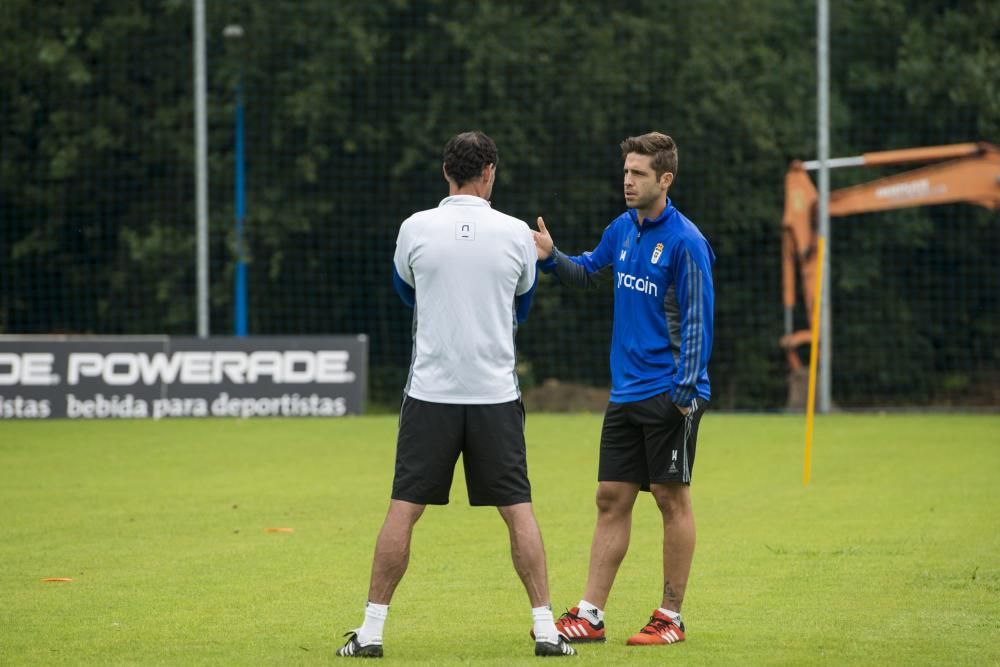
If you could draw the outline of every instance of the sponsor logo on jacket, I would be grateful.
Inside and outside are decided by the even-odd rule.
[[[617,272],[617,288],[624,288],[644,293],[654,297],[658,296],[658,289],[655,283],[650,280],[648,276],[644,277],[638,277],[622,272]]]

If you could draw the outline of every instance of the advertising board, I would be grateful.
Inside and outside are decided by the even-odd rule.
[[[223,417],[334,417],[363,412],[367,374],[367,336],[315,336],[207,338],[156,336],[126,337],[35,336],[0,336],[0,419]]]

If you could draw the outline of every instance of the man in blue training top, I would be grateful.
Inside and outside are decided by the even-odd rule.
[[[629,542],[632,508],[640,490],[651,492],[663,516],[663,597],[646,626],[627,640],[628,645],[666,645],[685,639],[680,613],[696,543],[690,490],[698,426],[711,394],[707,369],[712,345],[714,294],[712,278],[713,250],[695,225],[674,207],[667,195],[677,172],[677,148],[672,138],[656,131],[621,142],[624,165],[624,195],[628,210],[609,223],[594,251],[570,257],[557,250],[541,216],[534,237],[540,268],[567,284],[584,287],[596,286],[598,275],[613,270],[614,324],[610,356],[612,388],[602,428],[597,495],[597,516],[584,599],[555,622],[559,632],[570,642],[605,641],[604,608]]]

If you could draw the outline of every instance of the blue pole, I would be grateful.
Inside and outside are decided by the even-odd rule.
[[[243,236],[245,213],[244,137],[244,114],[242,80],[238,80],[236,87],[235,128],[235,245],[236,257],[234,281],[234,332],[235,336],[242,337],[247,336],[247,277]]]

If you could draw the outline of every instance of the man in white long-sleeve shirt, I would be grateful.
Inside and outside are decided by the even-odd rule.
[[[494,142],[482,132],[465,132],[454,137],[445,145],[443,171],[450,193],[437,208],[416,213],[401,224],[393,265],[393,282],[403,301],[414,308],[413,358],[401,409],[392,500],[376,545],[364,623],[338,652],[341,657],[382,657],[382,631],[390,600],[406,569],[413,527],[428,504],[448,504],[454,468],[462,454],[470,505],[496,506],[509,529],[514,565],[526,589],[532,609],[536,656],[575,655],[575,651],[556,630],[551,609],[544,550],[531,502],[524,437],[524,411],[517,382],[514,342],[517,324],[526,320],[536,279],[536,249],[527,223],[492,209],[489,202],[495,179],[498,154]]]

